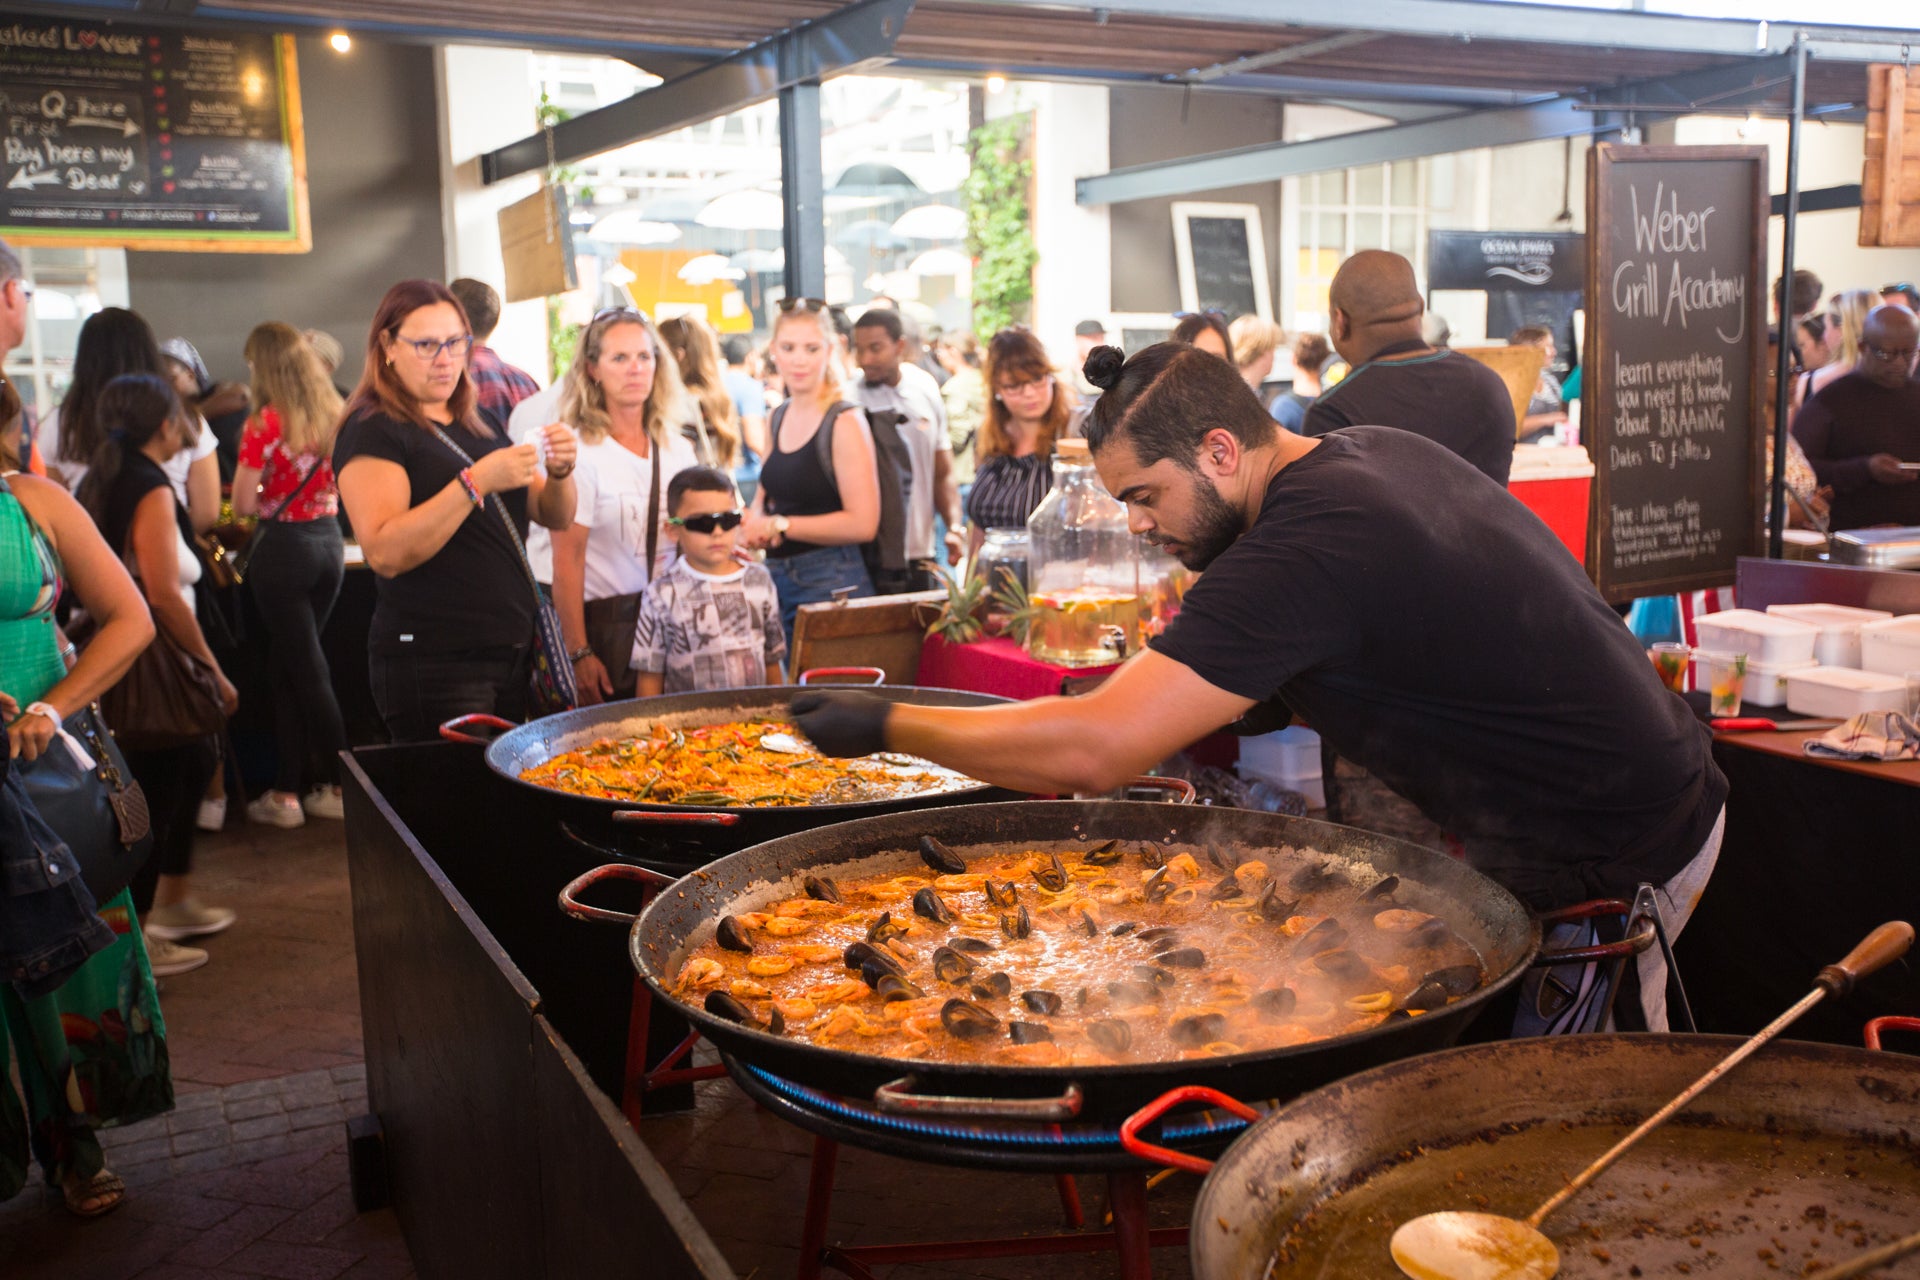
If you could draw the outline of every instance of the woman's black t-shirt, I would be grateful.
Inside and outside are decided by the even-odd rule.
[[[822,443],[817,437],[818,432],[826,432],[829,449],[833,431],[841,414],[856,406],[836,401],[823,416],[815,435],[795,449],[787,450],[779,446],[779,432],[786,405],[776,409],[770,423],[771,451],[763,463],[759,484],[766,515],[811,516],[835,514],[845,508],[835,478],[829,474],[820,457]],[[785,539],[766,553],[770,559],[783,559],[818,549],[818,545],[794,539]]]
[[[369,646],[378,653],[460,652],[519,646],[531,643],[535,605],[526,570],[494,506],[495,498],[504,504],[523,540],[528,525],[527,490],[519,489],[497,494],[472,510],[445,545],[421,565],[391,578],[379,578]],[[333,471],[339,476],[356,457],[378,458],[403,467],[410,485],[410,506],[418,506],[446,488],[466,465],[430,431],[382,412],[362,410],[340,427],[333,454]],[[444,430],[475,461],[511,442],[490,430],[477,436],[456,425]]]
[[[1273,479],[1253,527],[1217,558],[1191,588],[1176,619],[1150,645],[1217,687],[1298,713],[1341,755],[1368,769],[1463,841],[1468,860],[1535,907],[1558,907],[1594,897],[1631,897],[1639,881],[1665,882],[1703,846],[1726,799],[1728,784],[1711,759],[1709,734],[1681,698],[1665,690],[1640,646],[1548,527],[1512,496],[1444,447],[1406,431],[1369,426],[1335,431]]]

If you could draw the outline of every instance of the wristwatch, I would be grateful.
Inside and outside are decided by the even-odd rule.
[[[770,518],[770,526],[776,534],[784,538],[790,526],[790,519],[786,516],[779,513]]]

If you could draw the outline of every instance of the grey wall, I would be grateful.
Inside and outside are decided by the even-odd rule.
[[[337,56],[318,39],[299,38],[297,54],[306,137],[314,249],[308,254],[221,254],[134,252],[128,254],[130,301],[161,337],[186,336],[201,352],[217,378],[246,379],[242,344],[253,326],[268,319],[327,330],[341,341],[348,355],[337,379],[349,386],[358,378],[371,315],[389,285],[409,277],[441,278],[445,272],[434,62],[429,48],[379,43],[356,36],[351,53]]]
[[[1246,96],[1154,87],[1115,87],[1110,95],[1110,162],[1113,169],[1276,141],[1282,137],[1282,103]],[[1121,312],[1172,312],[1180,308],[1170,199],[1148,199],[1111,206],[1112,266],[1112,309]],[[1279,293],[1277,241],[1281,184],[1271,182],[1193,194],[1183,200],[1256,204],[1259,208],[1276,313],[1287,312]]]

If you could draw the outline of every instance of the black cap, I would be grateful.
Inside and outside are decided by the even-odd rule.
[[[1105,335],[1106,329],[1103,322],[1097,319],[1088,319],[1080,322],[1075,326],[1074,333],[1076,337],[1096,337]]]

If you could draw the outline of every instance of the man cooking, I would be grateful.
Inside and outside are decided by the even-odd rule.
[[[865,694],[807,691],[793,701],[797,722],[823,751],[844,757],[888,749],[920,755],[1000,786],[1035,793],[1104,793],[1223,725],[1266,731],[1298,714],[1340,752],[1375,773],[1461,840],[1469,861],[1538,909],[1632,894],[1642,880],[1665,887],[1668,928],[1676,931],[1693,909],[1718,852],[1727,783],[1711,760],[1709,733],[1659,681],[1637,642],[1548,529],[1499,485],[1436,442],[1395,429],[1359,425],[1310,439],[1278,427],[1229,364],[1170,342],[1127,358],[1105,347],[1088,358],[1086,374],[1105,389],[1085,427],[1103,483],[1130,511],[1131,527],[1203,574],[1166,632],[1090,694],[976,710],[895,705]],[[1650,1025],[1664,1030],[1664,973],[1642,982]]]

